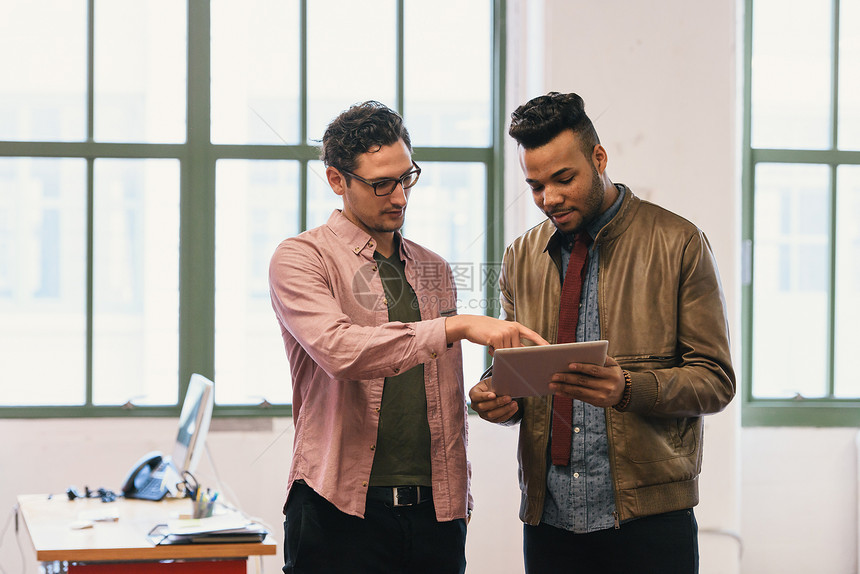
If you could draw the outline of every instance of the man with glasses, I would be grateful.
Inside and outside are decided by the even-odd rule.
[[[343,201],[343,209],[334,211],[326,224],[281,242],[270,263],[270,291],[292,372],[295,437],[285,510],[284,572],[464,573],[466,518],[471,508],[466,442],[466,408],[460,339],[497,348],[520,346],[522,338],[546,345],[540,336],[517,323],[487,317],[456,314],[456,293],[451,269],[440,256],[400,236],[409,196],[422,170],[412,159],[411,139],[399,115],[377,101],[354,105],[331,122],[323,137],[321,155],[330,187]]]
[[[513,113],[509,133],[517,142],[521,168],[536,205],[548,218],[515,240],[506,250],[500,275],[502,316],[515,318],[553,342],[609,340],[609,356],[604,365],[569,364],[568,372],[554,374],[550,388],[554,395],[517,399],[492,393],[486,379],[470,390],[473,408],[487,421],[520,425],[518,453],[526,573],[627,574],[631,573],[692,574],[698,571],[697,527],[692,507],[698,503],[698,479],[702,462],[703,416],[723,410],[735,395],[726,310],[714,256],[703,232],[685,219],[635,196],[631,188],[611,182],[607,173],[608,156],[578,94],[550,93],[527,102]]]

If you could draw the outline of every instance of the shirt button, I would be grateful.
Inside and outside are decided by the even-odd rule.
[[[393,370],[395,374],[399,373],[400,369],[396,367],[394,367]]]
[[[574,427],[574,429],[573,429],[575,433],[579,433],[581,429],[579,428],[581,427]]]
[[[383,304],[387,305],[388,303],[387,298],[383,298]]]
[[[432,351],[430,355],[432,359],[436,359],[437,358],[437,354],[435,351],[433,353]]]
[[[574,478],[579,478],[579,474],[578,472],[574,472],[573,475]]]
[[[374,409],[377,413],[381,411],[380,407],[377,407]]]
[[[370,449],[371,451],[375,451],[375,447],[376,449],[375,445],[371,445]]]
[[[367,487],[368,484],[367,481],[363,481],[362,484],[363,487]]]
[[[375,264],[372,268],[372,271],[375,272],[379,269],[378,268]]]
[[[361,247],[355,247],[354,249],[354,253],[358,254],[361,250]]]

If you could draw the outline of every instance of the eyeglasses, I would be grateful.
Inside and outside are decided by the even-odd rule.
[[[375,195],[381,197],[389,195],[393,193],[399,183],[404,190],[413,187],[417,182],[421,173],[421,169],[413,160],[412,164],[414,169],[398,178],[385,178],[374,181],[369,181],[351,172],[341,169],[341,172],[362,182],[372,187]]]

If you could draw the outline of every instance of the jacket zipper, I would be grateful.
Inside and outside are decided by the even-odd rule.
[[[619,500],[617,484],[618,479],[615,468],[614,457],[614,441],[611,437],[611,421],[612,415],[609,411],[609,409],[605,409],[606,422],[607,428],[607,434],[609,450],[610,473],[613,480],[613,495],[615,502],[615,509],[612,513],[614,520],[614,529],[620,529],[620,522],[618,510],[619,506]]]

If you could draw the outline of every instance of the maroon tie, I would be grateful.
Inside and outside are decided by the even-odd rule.
[[[578,320],[580,299],[584,277],[585,264],[588,254],[588,237],[585,232],[576,235],[562,288],[559,309],[559,323],[557,335],[557,343],[575,342],[576,338],[576,329]],[[555,395],[553,399],[553,408],[551,446],[552,465],[566,466],[569,464],[571,445],[572,399]]]

